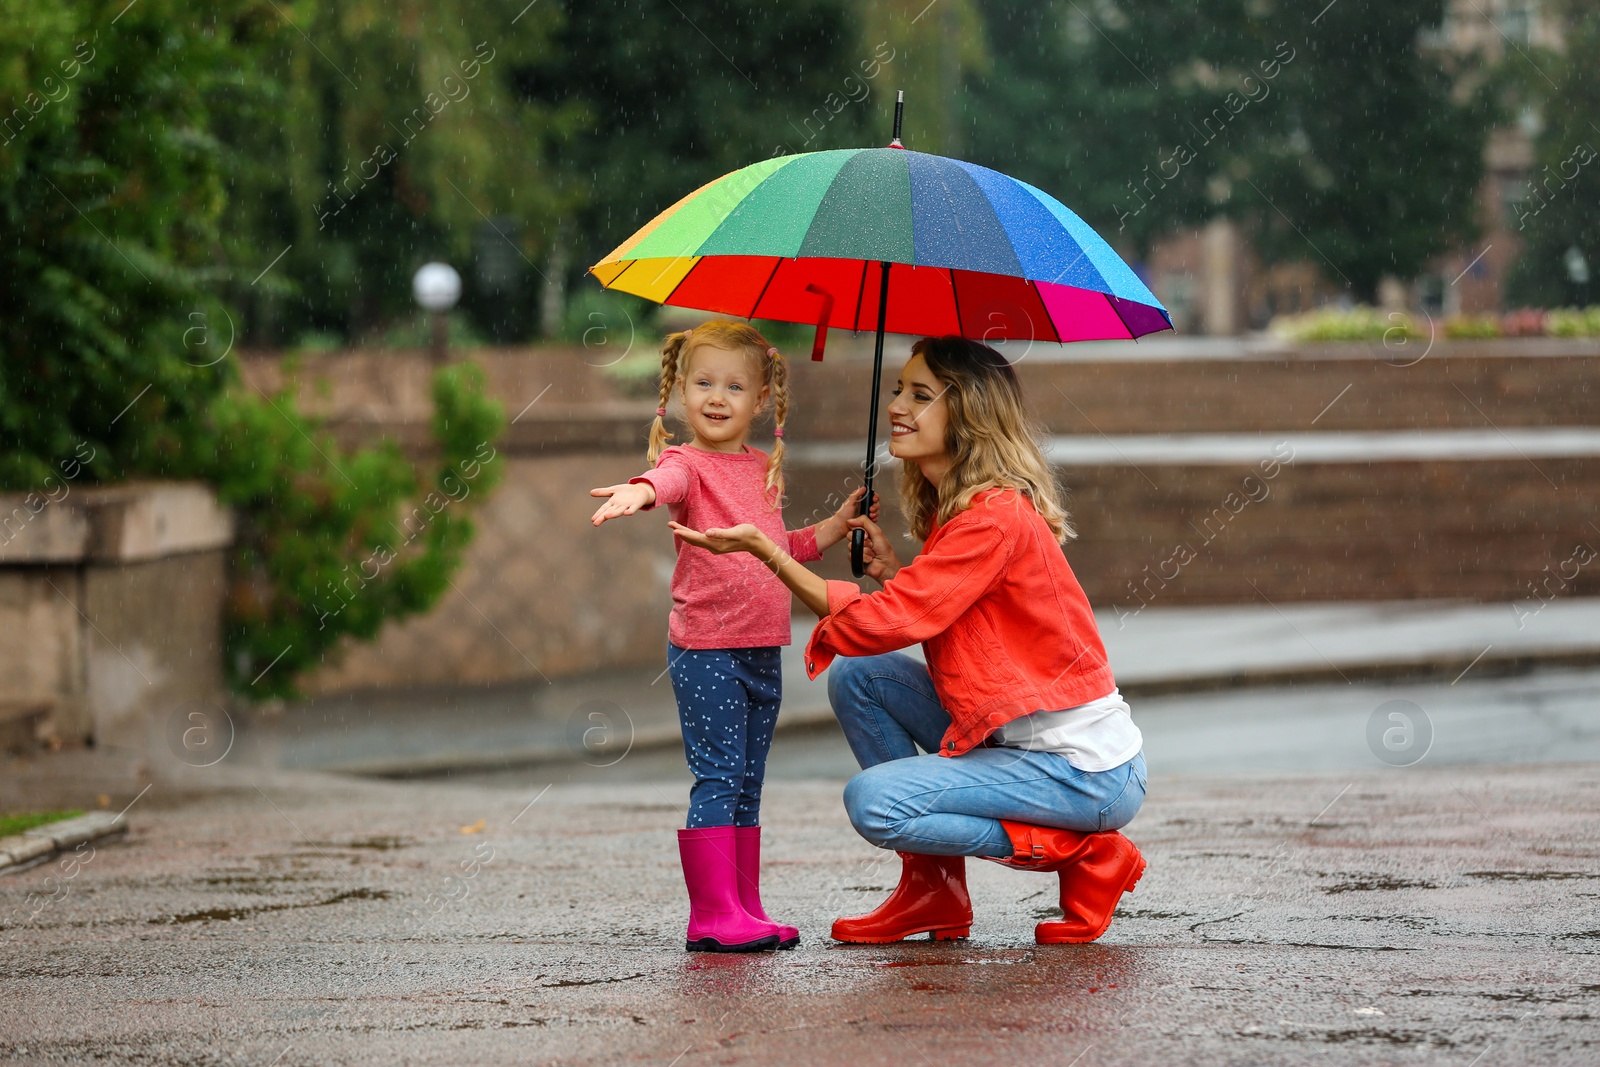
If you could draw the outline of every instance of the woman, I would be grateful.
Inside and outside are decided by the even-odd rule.
[[[830,667],[829,697],[863,771],[847,784],[844,801],[855,828],[871,842],[901,852],[900,885],[881,906],[865,915],[834,922],[835,940],[881,944],[928,932],[935,939],[968,937],[972,916],[963,857],[979,856],[1021,869],[1059,872],[1063,920],[1036,926],[1038,943],[1094,941],[1106,931],[1122,892],[1131,891],[1146,867],[1140,852],[1116,830],[1131,821],[1145,799],[1146,775],[1140,734],[1116,688],[1089,605],[1059,546],[1072,535],[1054,478],[1031,433],[1015,371],[996,350],[957,336],[917,341],[890,404],[891,454],[903,462],[901,501],[912,535],[925,544],[912,563],[902,565],[881,529],[866,517],[849,520],[868,533],[867,573],[884,587],[866,595],[854,583],[824,580],[801,566],[752,525],[700,532],[674,525],[679,537],[717,552],[748,551],[763,560],[820,618],[805,653],[811,677]],[[927,667],[898,650],[921,641]]]

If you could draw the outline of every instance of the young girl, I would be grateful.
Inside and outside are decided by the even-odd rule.
[[[790,644],[790,593],[762,562],[749,556],[718,555],[675,539],[678,558],[671,585],[668,663],[693,778],[686,829],[679,831],[680,855],[691,907],[686,946],[689,951],[743,952],[796,946],[798,929],[770,921],[759,900],[759,807],[765,764],[781,701],[780,646]],[[592,496],[610,498],[593,514],[593,525],[665,503],[675,521],[700,529],[748,523],[761,530],[798,562],[812,561],[847,534],[863,490],[855,491],[834,516],[803,530],[786,531],[782,520],[784,425],[788,407],[787,368],[781,356],[756,329],[746,324],[714,321],[669,336],[663,347],[659,402],[647,452],[655,468],[622,484],[590,490]],[[771,404],[775,413],[775,448],[770,456],[745,444],[753,421]],[[664,418],[675,391],[680,395],[691,435],[685,444],[668,447]]]

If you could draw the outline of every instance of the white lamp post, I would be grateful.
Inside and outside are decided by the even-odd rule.
[[[418,269],[413,278],[412,287],[414,298],[421,307],[430,313],[432,333],[432,354],[435,362],[442,364],[447,359],[447,313],[459,300],[461,293],[461,278],[455,269],[443,262],[428,262]]]

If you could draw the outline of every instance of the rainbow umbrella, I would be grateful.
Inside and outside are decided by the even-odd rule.
[[[902,104],[897,102],[894,139],[889,148],[823,151],[772,158],[722,176],[670,206],[589,270],[603,286],[665,304],[733,316],[817,325],[813,359],[821,359],[826,328],[877,329],[863,505],[872,499],[884,333],[957,334],[986,341],[1010,339],[1056,342],[1134,338],[1173,327],[1164,307],[1111,247],[1071,210],[1034,186],[973,163],[903,149],[900,143]],[[862,539],[858,530],[852,544],[852,567],[860,577]]]

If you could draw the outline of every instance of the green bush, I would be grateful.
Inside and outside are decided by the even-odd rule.
[[[1502,337],[1499,320],[1493,315],[1457,315],[1447,318],[1444,323],[1443,332],[1445,337],[1453,339],[1490,339]]]
[[[1348,309],[1326,308],[1273,320],[1271,333],[1292,341],[1394,341],[1402,335],[1408,338],[1426,337],[1431,328],[1440,336],[1452,339],[1485,339],[1532,336],[1568,337],[1600,337],[1600,306],[1549,310],[1521,309],[1501,314],[1453,315],[1430,326],[1428,320],[1397,312],[1386,313],[1364,305]]]
[[[1401,337],[1416,338],[1427,336],[1425,329],[1420,329],[1411,315],[1395,312],[1386,312],[1370,306],[1360,305],[1348,309],[1324,308],[1275,319],[1271,325],[1271,333],[1286,339],[1303,342],[1396,340]]]
[[[1551,310],[1546,317],[1546,331],[1552,337],[1600,337],[1600,305],[1585,308],[1564,308]]]
[[[440,369],[434,378],[432,430],[439,449],[422,490],[416,470],[393,442],[343,453],[331,436],[297,413],[287,392],[263,401],[236,388],[221,399],[210,412],[217,453],[202,470],[240,519],[227,612],[225,667],[234,690],[250,699],[296,696],[295,676],[318,665],[342,636],[372,639],[384,622],[428,609],[446,588],[474,531],[470,514],[499,480],[503,468],[494,446],[504,428],[503,412],[483,395],[482,373],[473,365]]]

